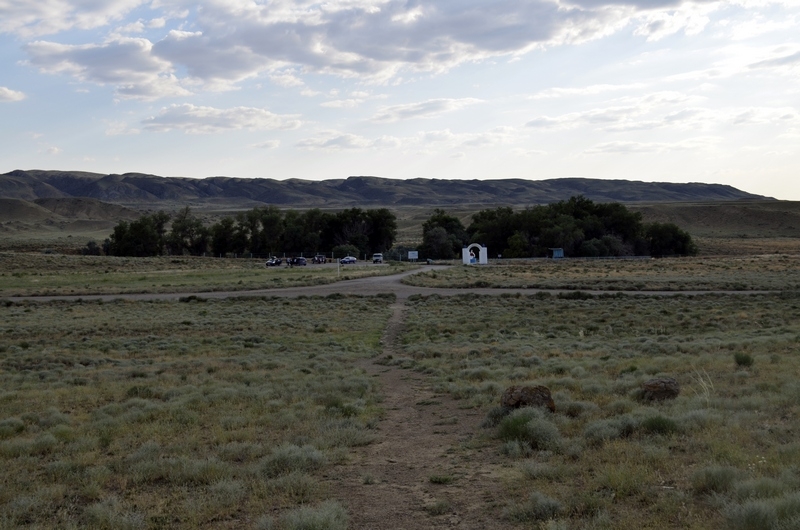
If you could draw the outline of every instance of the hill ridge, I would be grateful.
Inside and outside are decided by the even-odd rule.
[[[749,193],[725,184],[648,182],[619,179],[596,179],[573,177],[542,180],[509,179],[463,180],[420,177],[404,180],[372,176],[352,176],[345,178],[315,181],[292,178],[286,180],[217,176],[200,179],[185,177],[164,177],[142,173],[104,174],[74,171],[15,170],[0,176],[0,198],[28,200],[83,197],[130,206],[153,205],[158,202],[203,204],[225,202],[249,205],[272,204],[280,206],[317,207],[417,205],[421,206],[466,204],[499,205],[529,205],[549,203],[567,199],[574,195],[583,195],[596,202],[669,202],[704,201],[769,200],[773,198]]]

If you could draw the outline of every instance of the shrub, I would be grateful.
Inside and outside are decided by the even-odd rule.
[[[326,501],[316,506],[304,506],[289,512],[281,518],[281,528],[288,530],[343,530],[347,529],[348,519],[346,511],[337,501]]]
[[[25,423],[21,419],[17,418],[8,418],[0,421],[0,439],[3,439],[11,437],[24,431],[25,429]]]
[[[742,504],[728,503],[723,510],[728,524],[727,528],[731,530],[762,530],[774,528],[777,521],[777,513],[774,506],[769,501],[761,500],[751,500]]]
[[[754,360],[752,356],[746,353],[742,352],[735,352],[734,355],[734,359],[737,367],[742,368],[747,368],[753,366]]]
[[[286,475],[294,471],[309,471],[318,469],[324,464],[325,460],[324,454],[320,451],[313,447],[308,445],[301,447],[292,444],[288,444],[275,449],[271,455],[262,460],[261,470],[264,475],[270,478]]]
[[[670,418],[659,415],[657,416],[649,417],[642,421],[640,428],[647,433],[663,435],[669,435],[678,431],[678,426],[676,422]]]
[[[738,469],[726,466],[711,466],[695,471],[691,478],[692,489],[698,494],[713,493],[724,493],[731,490],[735,482],[741,473]]]
[[[543,521],[554,518],[562,511],[562,507],[561,503],[539,492],[533,492],[524,503],[517,504],[506,510],[505,515],[507,519],[517,522],[524,522]]]
[[[118,500],[114,499],[108,499],[101,502],[93,504],[86,508],[84,516],[89,526],[92,528],[114,530],[135,530],[147,528],[147,524],[146,519],[143,514],[125,511]]]
[[[599,445],[608,440],[623,438],[632,435],[641,423],[638,419],[629,414],[624,415],[614,418],[595,421],[588,424],[584,430],[584,437],[589,444],[595,446]]]
[[[534,450],[557,450],[561,443],[561,436],[557,426],[543,417],[544,413],[538,409],[527,407],[513,412],[499,423],[498,436],[505,441],[515,441],[529,444]]]
[[[481,427],[486,428],[491,428],[495,427],[507,416],[514,410],[506,407],[492,407],[487,413],[486,417],[482,423],[481,422]]]
[[[314,499],[320,490],[320,483],[312,477],[302,472],[292,472],[292,473],[270,480],[267,484],[268,490],[274,495],[280,497],[286,497],[296,503],[306,503]]]
[[[769,477],[761,477],[742,482],[736,485],[734,489],[734,493],[735,497],[741,500],[752,499],[758,499],[778,497],[784,494],[788,488],[783,482]]]

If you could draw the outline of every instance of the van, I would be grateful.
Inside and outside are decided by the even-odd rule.
[[[383,255],[380,253],[374,253],[372,257],[374,265],[376,263],[383,263]]]

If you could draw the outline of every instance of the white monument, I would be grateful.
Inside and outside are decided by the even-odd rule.
[[[475,242],[467,247],[462,248],[462,261],[464,265],[477,264],[488,264],[488,248]],[[478,251],[478,255],[475,254],[476,248]]]

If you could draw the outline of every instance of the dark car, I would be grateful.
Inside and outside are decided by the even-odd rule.
[[[288,259],[287,262],[290,266],[306,266],[307,262],[306,258],[302,257],[294,257]]]
[[[353,264],[357,262],[357,258],[351,256],[347,256],[339,260],[340,264]]]
[[[266,261],[265,266],[268,267],[278,266],[282,263],[282,259],[276,257],[272,257]]]

